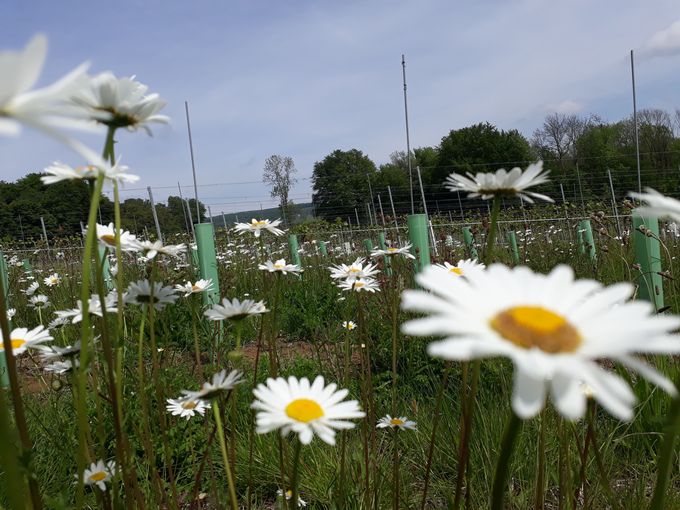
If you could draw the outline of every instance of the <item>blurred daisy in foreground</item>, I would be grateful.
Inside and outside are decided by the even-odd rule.
[[[115,290],[113,290],[105,296],[104,304],[103,307],[100,298],[98,294],[93,294],[88,301],[88,314],[100,317],[102,318],[105,307],[107,313],[117,313],[118,309],[117,304],[117,294]],[[58,319],[70,319],[73,324],[75,324],[82,321],[83,313],[82,301],[78,299],[76,308],[57,311],[54,312]]]
[[[91,132],[92,126],[83,117],[81,112],[69,102],[70,97],[79,90],[87,81],[86,70],[89,64],[83,64],[52,84],[44,88],[31,90],[40,77],[45,61],[48,43],[45,35],[39,34],[32,38],[22,51],[0,51],[0,74],[3,78],[0,84],[0,135],[14,136],[20,133],[22,124],[41,131],[70,147],[92,163],[98,163],[103,160],[97,153],[76,140],[62,133],[62,128],[74,128]]]
[[[90,79],[88,87],[82,88],[72,101],[86,109],[94,120],[113,128],[124,128],[130,131],[134,131],[142,127],[150,136],[151,132],[148,124],[153,123],[167,124],[170,118],[157,113],[166,106],[165,101],[161,100],[158,94],[147,94],[148,86],[136,81],[134,76],[118,78],[109,72],[104,72]]]
[[[464,260],[460,260],[455,266],[445,261],[443,264],[435,264],[435,267],[439,267],[443,269],[453,276],[458,276],[473,277],[479,272],[484,270],[486,266],[484,264],[480,263],[473,259],[468,259]]]
[[[636,212],[643,216],[666,217],[673,219],[675,221],[680,221],[680,201],[664,195],[651,188],[645,188],[645,193],[640,193],[632,192],[628,194],[634,198],[646,203],[646,205],[636,208]]]
[[[375,257],[384,256],[390,257],[400,255],[408,259],[416,259],[410,252],[412,246],[410,243],[402,247],[389,247],[385,249],[375,249],[371,251],[371,257]]]
[[[250,223],[235,223],[234,229],[241,234],[248,232],[252,232],[256,237],[260,237],[261,233],[263,230],[271,233],[276,236],[282,235],[285,232],[277,227],[281,224],[281,220],[279,219],[272,221],[267,219],[263,220],[257,220],[253,218]]]
[[[188,420],[197,414],[204,416],[206,410],[211,407],[210,403],[202,400],[169,399],[167,399],[166,410],[172,414],[172,415],[179,416]]]
[[[427,291],[409,290],[402,294],[402,306],[405,310],[427,313],[427,317],[409,321],[401,327],[405,334],[423,336],[443,335],[445,340],[430,343],[427,351],[432,356],[459,361],[500,356],[510,357],[515,367],[512,408],[520,418],[531,418],[543,409],[548,391],[558,411],[569,420],[583,417],[586,407],[586,397],[581,389],[583,382],[591,388],[598,403],[611,414],[622,420],[632,420],[636,398],[624,379],[597,363],[602,359],[617,361],[672,395],[678,393],[673,383],[651,366],[633,354],[680,354],[680,337],[671,333],[680,327],[680,317],[655,314],[652,305],[645,301],[628,301],[635,288],[629,283],[620,283],[606,287],[594,280],[574,280],[573,269],[560,265],[547,275],[538,274],[525,267],[509,268],[502,265],[494,265],[471,279],[441,279],[441,268],[428,268],[418,275],[416,281]]]
[[[112,222],[107,225],[96,224],[96,235],[100,245],[104,248],[108,248],[115,249],[116,245],[116,230]],[[120,230],[119,233],[121,249],[123,251],[136,251],[136,239],[134,235],[127,231]],[[83,233],[86,235],[86,231]]]
[[[223,370],[213,375],[211,382],[204,382],[200,390],[196,391],[182,390],[183,397],[180,400],[186,401],[209,400],[216,398],[224,393],[233,389],[238,384],[243,383],[242,372],[234,370],[227,374],[227,369]]]
[[[10,336],[10,342],[12,347],[12,351],[15,356],[21,355],[29,349],[38,349],[43,348],[43,343],[54,339],[43,326],[39,326],[29,331],[27,328],[17,328],[11,331]],[[0,341],[0,352],[4,352],[4,342]]]
[[[300,266],[293,264],[287,264],[285,259],[279,259],[274,262],[270,261],[266,261],[265,263],[258,266],[259,269],[268,271],[269,272],[279,272],[283,274],[292,273],[296,274],[301,272],[304,270]]]
[[[89,486],[96,485],[100,490],[105,491],[107,490],[107,483],[115,476],[116,468],[115,461],[109,461],[105,464],[103,460],[100,460],[95,463],[91,463],[90,467],[85,469],[83,473],[83,483]]]
[[[409,420],[405,417],[391,417],[389,414],[381,418],[380,418],[377,424],[377,428],[395,428],[401,430],[416,430],[416,422]]]
[[[526,189],[545,183],[549,181],[548,176],[549,171],[543,171],[543,162],[539,161],[529,166],[524,172],[521,168],[516,167],[509,171],[501,168],[495,172],[472,174],[468,172],[464,175],[453,173],[446,179],[445,184],[450,191],[458,191],[469,192],[468,198],[480,197],[485,200],[498,196],[518,196],[532,204],[534,198],[550,202],[555,202],[551,198],[545,195],[529,191]]]
[[[139,305],[152,305],[155,309],[161,311],[167,304],[173,304],[179,297],[173,288],[168,286],[164,287],[161,282],[155,282],[152,289],[149,280],[138,280],[140,281],[130,283],[124,295],[124,302]]]
[[[220,304],[215,304],[203,313],[208,319],[216,321],[223,320],[239,321],[248,317],[265,313],[269,311],[265,306],[263,301],[256,302],[253,300],[247,299],[240,301],[236,297],[231,301],[227,298],[223,298]]]
[[[186,251],[186,244],[170,245],[165,245],[160,241],[141,241],[137,240],[135,244],[137,251],[141,252],[143,256],[147,261],[151,260],[159,254],[175,257],[176,258]]]
[[[300,508],[305,507],[308,505],[307,504],[302,498],[298,496],[298,500],[297,505]],[[292,498],[292,491],[288,489],[285,493],[285,497],[286,501],[290,501]],[[278,497],[282,498],[284,495],[284,493],[282,489],[278,489],[277,492]]]
[[[362,418],[366,415],[360,408],[357,400],[343,401],[350,391],[346,389],[337,390],[337,385],[333,383],[325,386],[323,377],[318,375],[311,385],[307,378],[298,379],[291,376],[286,380],[282,378],[268,378],[265,384],[260,384],[252,391],[256,399],[251,406],[257,411],[256,417],[257,433],[261,434],[280,429],[282,437],[291,432],[297,434],[301,443],[309,444],[315,434],[322,440],[331,445],[335,444],[336,430],[352,429],[356,425],[349,420]]]
[[[201,279],[193,283],[187,281],[184,285],[180,284],[175,285],[176,290],[183,293],[185,297],[192,294],[204,292],[211,290],[213,287],[212,279]]]

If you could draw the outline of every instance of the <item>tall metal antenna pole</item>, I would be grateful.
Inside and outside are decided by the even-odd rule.
[[[182,206],[183,215],[185,220],[185,224],[188,232],[191,232],[187,215],[187,211],[185,208],[185,203],[183,197],[180,183],[179,182],[177,183],[179,192],[180,199]]]
[[[201,221],[201,216],[198,198],[197,187],[197,183],[194,157],[192,139],[190,123],[188,102],[185,100],[185,107],[187,124],[189,141],[191,161],[193,177],[195,196],[197,216],[197,222],[200,223]]]
[[[402,55],[402,63],[403,85],[405,120],[406,131],[407,153],[407,157],[409,177],[411,207],[411,214],[415,214],[414,203],[413,181],[412,176],[412,169],[410,149],[410,140],[408,116],[407,97],[406,70],[404,53]]]
[[[377,219],[375,216],[374,198],[373,196],[371,182],[370,178],[370,174],[366,173],[367,176],[369,191],[371,202],[370,204],[373,209],[373,216],[375,221],[371,223],[375,223],[377,226]],[[370,212],[371,212],[369,207],[369,218],[370,216]]]
[[[635,128],[636,157],[637,166],[638,190],[640,193],[642,192],[641,183],[640,158],[639,143],[639,133],[637,117],[636,98],[635,78],[634,63],[634,53],[632,49],[630,52],[631,69],[632,85],[633,107],[633,117]]]

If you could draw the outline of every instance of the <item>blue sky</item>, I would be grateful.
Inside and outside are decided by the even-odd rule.
[[[183,101],[189,101],[199,184],[199,195],[216,213],[272,206],[267,187],[260,183],[264,159],[275,152],[295,158],[299,180],[291,197],[300,203],[309,200],[313,164],[335,149],[360,148],[378,164],[388,161],[390,152],[405,149],[400,58],[406,53],[409,88],[409,108],[412,146],[436,145],[449,130],[486,120],[504,129],[516,128],[529,136],[549,111],[595,113],[614,121],[631,113],[629,50],[635,48],[639,107],[680,108],[680,22],[680,3],[676,0],[521,0],[458,2],[434,0],[410,1],[221,1],[119,0],[110,2],[1,0],[0,49],[21,49],[36,32],[46,33],[51,44],[40,84],[47,84],[87,59],[92,63],[91,73],[109,70],[121,76],[134,75],[169,102],[164,112],[172,118],[172,125],[155,127],[153,139],[142,133],[120,133],[118,154],[142,179],[138,185],[154,187],[157,201],[177,191],[160,187],[192,184]],[[19,138],[0,138],[0,178],[11,181],[30,171],[38,171],[55,160],[79,164],[71,153],[41,135],[25,130]],[[90,136],[82,139],[97,149],[103,140]],[[123,197],[145,194],[129,188]]]

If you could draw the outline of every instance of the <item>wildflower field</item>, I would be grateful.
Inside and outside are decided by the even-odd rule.
[[[45,58],[46,40],[37,35],[22,52],[0,53],[0,135],[17,135],[25,127],[41,130],[72,148],[83,166],[56,164],[44,169],[43,183],[86,179],[91,191],[89,217],[81,239],[64,239],[47,248],[6,243],[0,247],[0,321],[4,362],[0,382],[0,506],[8,508],[290,509],[299,507],[345,509],[504,508],[680,508],[680,478],[676,436],[680,429],[678,268],[680,203],[650,190],[631,194],[612,217],[593,203],[574,213],[554,204],[541,190],[551,178],[540,161],[521,169],[447,178],[447,188],[490,203],[466,221],[454,223],[416,213],[378,228],[297,233],[282,222],[256,219],[216,231],[210,223],[195,224],[195,235],[142,239],[120,228],[119,186],[140,179],[119,162],[118,130],[148,130],[150,122],[165,123],[162,100],[134,79],[104,74],[89,78],[80,67],[46,89],[31,90]],[[102,153],[87,147],[63,128],[89,128],[102,127]],[[98,202],[105,187],[114,189],[115,222],[98,224]]]

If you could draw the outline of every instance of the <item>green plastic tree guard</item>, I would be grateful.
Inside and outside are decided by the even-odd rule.
[[[107,256],[107,249],[99,245],[99,258],[103,261],[102,268],[102,278],[104,282],[105,287],[107,291],[111,291],[113,288],[113,279],[110,270],[110,265],[109,260]]]
[[[409,234],[409,239],[412,245],[411,252],[416,258],[414,262],[414,267],[418,273],[431,264],[430,263],[429,235],[428,228],[427,215],[423,214],[408,215],[407,219]]]
[[[194,269],[198,270],[199,268],[199,261],[198,252],[197,248],[191,247],[190,250],[190,261]]]
[[[318,244],[320,254],[325,257],[328,256],[328,252],[327,250],[326,243],[323,241],[319,241]]]
[[[581,224],[580,221],[577,227],[577,238],[578,250],[579,254],[584,255],[585,253],[585,247],[584,238],[582,230]]]
[[[579,228],[582,232],[581,233],[584,245],[584,249],[593,263],[597,261],[596,251],[592,229],[590,220],[586,219],[579,222]]]
[[[660,243],[658,239],[659,231],[658,218],[642,217],[634,211],[632,217],[634,232],[633,238],[636,262],[640,265],[640,274],[638,281],[639,287],[638,296],[651,302],[657,310],[664,307],[663,279],[658,272],[662,272]],[[638,230],[642,225],[656,237],[649,237]]]
[[[9,308],[9,284],[8,269],[4,254],[1,250],[0,253],[0,279],[1,277],[4,291],[4,295],[6,307]],[[0,388],[9,388],[9,380],[4,351],[0,355]]]
[[[363,246],[368,255],[370,256],[370,254],[373,249],[373,243],[371,239],[364,239],[363,242]]]
[[[386,250],[387,248],[385,233],[380,231],[378,234],[378,245],[381,250]],[[384,264],[384,268],[385,272],[388,276],[392,274],[391,265],[392,260],[388,255],[383,257]]]
[[[26,258],[22,260],[22,264],[25,272],[30,275],[32,275],[32,267],[30,262],[28,258]]]
[[[288,238],[288,242],[291,259],[292,263],[296,265],[301,266],[301,261],[299,251],[299,245],[297,237],[295,234],[290,234]]]
[[[212,280],[212,287],[210,291],[203,293],[203,300],[205,304],[213,304],[219,302],[220,296],[219,284],[213,226],[211,223],[200,223],[195,225],[195,230],[199,270],[201,279],[208,279]]]
[[[506,233],[507,238],[511,251],[513,263],[517,265],[520,263],[520,259],[517,242],[516,235],[514,231],[511,230]]]
[[[466,248],[467,252],[470,258],[475,259],[479,258],[477,250],[474,244],[473,236],[471,231],[471,227],[467,226],[462,228],[464,241]]]

